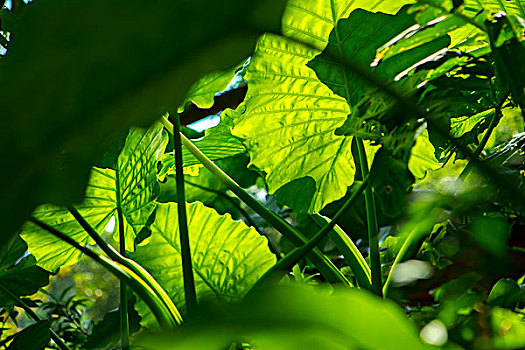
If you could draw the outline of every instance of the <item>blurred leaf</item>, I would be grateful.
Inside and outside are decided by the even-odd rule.
[[[523,293],[521,290],[519,285],[513,280],[509,278],[505,278],[507,279],[502,279],[497,282],[492,289],[488,297],[487,303],[492,306],[498,306],[509,309],[513,310],[518,304],[521,298]]]
[[[87,342],[83,345],[83,349],[102,349],[109,344],[113,342],[118,342],[120,338],[120,308],[106,313],[101,321],[95,323],[89,336]],[[137,333],[140,329],[140,317],[134,309],[132,300],[128,300],[129,308],[130,334]]]
[[[497,349],[519,349],[525,347],[525,320],[523,315],[515,313],[510,310],[495,307],[492,311],[490,319],[490,323],[495,336],[494,335],[492,346]]]
[[[427,349],[420,341],[416,329],[397,306],[390,302],[382,300],[366,292],[353,289],[336,290],[333,295],[307,288],[293,287],[283,287],[263,291],[238,304],[231,304],[218,309],[202,307],[199,314],[172,334],[154,338],[145,336],[139,343],[147,349],[219,349],[226,348],[233,342],[249,343],[254,349],[378,349],[386,346],[390,349]]]
[[[13,341],[7,349],[10,350],[44,350],[48,344],[50,340],[50,334],[49,330],[51,326],[50,320],[43,320],[45,321],[40,321],[26,328],[17,334]]]
[[[131,125],[147,125],[169,110],[175,111],[182,101],[189,86],[205,73],[227,68],[237,63],[253,50],[254,37],[265,30],[276,30],[285,0],[228,1],[212,2],[206,0],[145,2],[137,0],[52,1],[37,1],[26,9],[18,22],[17,34],[0,66],[0,109],[2,113],[2,130],[9,130],[1,139],[3,166],[17,171],[2,173],[2,220],[6,225],[0,238],[2,244],[17,229],[38,204],[49,202],[68,206],[81,200],[91,163],[114,137]]]
[[[472,223],[472,239],[485,250],[490,253],[497,256],[503,256],[506,252],[507,242],[510,235],[510,226],[505,218],[481,216],[474,219]]]
[[[200,203],[187,204],[191,253],[198,300],[214,299],[230,301],[240,299],[267,269],[275,263],[275,256],[270,252],[267,240],[241,222],[233,221],[228,214],[221,216],[212,209],[206,208]],[[131,257],[149,271],[163,287],[179,309],[184,309],[184,299],[177,210],[176,203],[158,204],[155,222],[151,225],[152,233],[148,245],[138,247]],[[142,324],[148,327],[155,327],[156,323],[152,313],[143,302],[139,301],[136,307],[142,318]]]
[[[484,277],[476,273],[467,273],[455,279],[450,280],[438,288],[432,293],[436,301],[440,302],[457,298],[469,290],[479,281]]]
[[[156,169],[157,161],[163,153],[167,143],[167,135],[160,124],[156,123],[150,129],[134,128],[128,134],[125,145],[119,155],[117,162],[116,170],[93,168],[90,179],[88,183],[84,202],[76,207],[79,212],[97,232],[102,233],[111,218],[115,217],[116,222],[114,238],[118,241],[118,218],[117,211],[122,210],[124,222],[127,250],[133,251],[135,237],[146,224],[156,205],[155,200],[159,191],[156,175]],[[32,223],[27,223],[23,228],[21,236],[28,243],[29,249],[36,257],[39,265],[50,271],[56,271],[61,265],[73,265],[83,256],[81,252]],[[34,217],[56,228],[63,233],[73,238],[82,245],[95,243],[67,209],[48,204],[38,207],[33,214]]]

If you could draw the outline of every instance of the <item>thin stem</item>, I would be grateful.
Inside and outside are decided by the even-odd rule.
[[[336,224],[336,221],[356,202],[359,197],[368,186],[368,176],[360,185],[357,190],[341,207],[333,217],[331,221],[327,223],[306,243],[302,247],[296,248],[268,270],[257,282],[252,289],[254,290],[265,283],[270,276],[274,276],[278,272],[286,272],[301,259],[303,258],[317,246],[324,237],[333,229]],[[365,278],[361,282],[366,286]]]
[[[10,290],[6,287],[0,284],[0,288],[14,300],[16,304],[20,307],[36,322],[43,321],[25,302]],[[50,327],[49,329],[51,337],[58,347],[62,350],[71,350],[67,344],[62,340],[54,330]]]
[[[182,317],[179,311],[171,299],[162,287],[147,270],[133,260],[128,258],[124,257],[110,245],[106,243],[96,231],[74,207],[69,207],[69,211],[83,228],[102,250],[106,254],[114,261],[128,268],[140,277],[144,283],[146,283],[156,294],[162,301],[166,307],[170,312],[171,317],[174,323],[178,324],[182,324]]]
[[[362,288],[369,290],[371,290],[371,271],[369,266],[361,253],[350,237],[337,225],[335,225],[332,231],[329,232],[329,237],[335,244],[354,274],[357,284]],[[316,214],[310,216],[315,223],[320,227],[326,224],[326,219],[320,215]]]
[[[474,152],[473,152],[469,162],[460,174],[458,178],[458,182],[463,182],[470,172],[475,162],[479,157],[486,145],[493,131],[497,125],[501,114],[501,108],[502,104],[495,107],[494,112],[487,130],[483,136],[482,140],[480,142]]]
[[[181,249],[184,289],[185,300],[188,314],[192,314],[197,309],[197,301],[192,263],[186,207],[183,169],[182,146],[180,135],[180,119],[178,114],[175,114],[174,119],[173,131],[175,171],[177,193],[179,234]]]
[[[256,200],[204,154],[188,139],[181,133],[181,140],[183,145],[215,176],[229,189],[245,203],[269,223],[277,230],[297,246],[301,246],[307,242],[307,239],[287,222],[273,212],[269,210]],[[315,265],[328,281],[333,282],[339,282],[350,287],[350,284],[346,278],[320,250],[316,248],[308,256]],[[162,116],[161,121],[169,132],[173,132],[173,126],[170,121]]]
[[[70,237],[51,226],[33,217],[28,220],[63,241],[69,244],[105,268],[118,278],[123,279],[128,283],[137,294],[141,297],[151,310],[155,316],[161,328],[166,330],[174,327],[178,324],[170,318],[170,312],[155,294],[155,292],[146,284],[131,270],[126,267],[114,262],[103,256],[98,255],[97,253],[87,247],[81,245]]]
[[[235,199],[231,197],[227,194],[217,190],[203,186],[200,185],[187,180],[185,180],[185,183],[208,192],[214,193],[220,196],[228,201],[239,210],[245,219],[247,224],[250,226],[254,227],[258,232],[262,232],[250,216],[248,212],[244,209],[243,209],[241,205],[235,201]]]
[[[379,234],[373,188],[372,186],[367,186],[365,193],[365,202],[367,219],[367,223],[369,243],[369,255],[371,268],[372,288],[373,292],[381,297],[382,291],[381,264],[379,250]],[[358,152],[358,156],[363,180],[369,176],[369,170],[366,152],[364,146],[362,139],[355,137]]]
[[[121,343],[121,348],[124,350],[129,350],[129,316],[127,290],[125,281],[122,278],[120,281],[120,309]],[[117,191],[117,211],[118,219],[119,241],[119,249],[122,256],[126,257],[126,250],[125,243],[126,239],[125,234],[125,228],[122,211],[120,203],[120,198],[119,191]],[[117,173],[117,184],[119,183],[118,176],[118,170]]]

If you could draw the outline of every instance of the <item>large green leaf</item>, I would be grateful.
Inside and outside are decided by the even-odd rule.
[[[200,203],[187,204],[189,223],[190,244],[197,295],[199,300],[212,299],[231,301],[240,299],[276,260],[275,256],[270,252],[267,240],[261,236],[252,228],[248,228],[244,223],[232,220],[228,214],[221,216],[212,209],[205,207]],[[177,306],[181,309],[184,305],[182,265],[180,250],[177,203],[158,204],[155,221],[151,227],[152,233],[148,245],[140,246],[131,256],[151,273],[167,292]],[[155,322],[152,314],[143,302],[138,302],[137,309],[142,318],[142,323],[148,326],[154,326]]]
[[[385,61],[378,67],[371,67],[377,49],[394,35],[405,30],[415,23],[414,16],[407,13],[407,7],[403,7],[394,15],[378,12],[372,12],[359,9],[353,11],[348,18],[339,20],[330,35],[328,45],[323,52],[308,63],[322,82],[326,84],[333,92],[347,100],[352,110],[343,126],[336,131],[337,134],[371,139],[382,144],[392,156],[404,162],[408,161],[408,154],[414,143],[414,133],[419,124],[415,121],[420,117],[399,106],[399,101],[394,100],[374,85],[362,78],[363,71],[408,96],[414,95],[420,82],[419,75],[398,81],[398,76],[409,68],[430,57],[450,43],[448,36],[413,49],[406,53]],[[357,68],[351,68],[343,63],[350,62]]]
[[[26,296],[31,295],[37,292],[39,288],[46,286],[49,282],[49,273],[37,266],[35,258],[32,256],[23,257],[27,250],[27,244],[17,235],[11,238],[7,243],[0,248],[0,285],[1,285],[17,296]],[[12,305],[16,302],[0,287],[0,306]]]
[[[144,336],[138,342],[146,349],[227,349],[231,343],[248,343],[251,348],[264,350],[315,349],[428,349],[420,342],[416,328],[406,317],[402,310],[391,302],[380,299],[366,292],[353,289],[341,289],[330,295],[325,291],[288,286],[263,291],[253,295],[242,303],[230,305],[219,309],[203,308],[195,319],[189,321],[170,335],[150,337]]]
[[[271,194],[295,179],[294,185],[297,190],[286,191],[287,195],[279,199],[286,204],[293,202],[294,209],[301,212],[318,212],[328,203],[344,196],[347,188],[353,181],[355,171],[351,151],[351,139],[335,135],[335,130],[344,122],[351,109],[345,99],[335,94],[317,78],[315,72],[305,65],[327,46],[330,33],[340,19],[348,17],[353,10],[359,8],[390,13],[397,11],[405,2],[395,1],[380,1],[376,2],[341,0],[324,0],[308,1],[290,0],[283,18],[283,32],[286,37],[268,34],[260,38],[245,77],[249,86],[246,98],[246,113],[236,120],[233,134],[244,139],[251,157],[251,163],[267,173],[266,180]]]
[[[446,46],[449,42],[448,38],[434,42],[395,59],[386,61],[380,66],[376,68],[370,67],[377,49],[394,35],[405,30],[415,23],[414,16],[407,13],[406,7],[394,15],[378,12],[372,12],[359,9],[353,11],[348,18],[340,19],[337,23],[330,35],[328,44],[323,53],[317,56],[308,64],[316,73],[320,80],[328,86],[334,93],[345,98],[351,106],[355,106],[359,101],[364,93],[377,86],[371,86],[356,73],[334,59],[351,62],[365,71],[373,72],[376,77],[385,81],[392,80],[399,73]]]
[[[84,202],[76,207],[82,216],[101,234],[112,217],[118,217],[117,211],[121,210],[123,215],[126,243],[126,248],[131,251],[134,249],[134,239],[147,222],[156,205],[155,200],[158,195],[157,172],[156,166],[158,161],[163,153],[168,141],[167,135],[160,124],[156,123],[149,129],[135,128],[129,131],[126,142],[117,160],[116,170],[110,169],[93,168],[87,187]],[[28,222],[23,228],[22,237],[28,244],[30,250],[38,260],[38,265],[50,271],[55,271],[59,266],[75,264],[81,258],[82,253],[34,224]],[[47,204],[38,207],[32,215],[36,218],[66,234],[83,245],[95,243],[66,208]],[[114,237],[118,239],[117,229]]]
[[[524,1],[520,0],[503,1],[497,0],[467,0],[463,1],[441,0],[418,1],[412,5],[409,11],[415,13],[418,24],[394,37],[378,50],[377,60],[385,59],[402,53],[441,37],[452,37],[450,52],[458,51],[467,52],[469,54],[455,57],[446,65],[449,69],[453,66],[449,63],[461,65],[468,63],[472,57],[478,57],[490,51],[489,42],[484,21],[493,17],[497,13],[504,13],[510,17],[510,21],[514,24],[514,28],[521,26],[520,21],[515,16],[525,18]],[[448,70],[437,70],[431,74],[444,74]]]
[[[167,111],[176,111],[191,84],[207,73],[231,67],[250,54],[256,37],[265,30],[277,30],[284,0],[233,0],[214,2],[203,0],[188,1],[94,0],[69,1],[65,0],[36,1],[25,9],[18,22],[17,33],[0,65],[0,106],[3,135],[0,145],[4,167],[13,171],[2,171],[1,220],[4,224],[0,244],[19,228],[38,204],[50,202],[61,205],[69,205],[81,200],[92,162],[116,135],[133,125],[147,125]]]

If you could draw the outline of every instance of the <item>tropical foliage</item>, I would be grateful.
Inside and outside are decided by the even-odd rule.
[[[0,236],[0,347],[8,349],[455,349],[517,349],[525,347],[525,44],[525,2],[521,0],[338,0],[116,1],[13,0],[5,3],[0,13],[0,108],[3,126],[2,232]],[[116,277],[109,289],[119,290],[119,307],[94,320],[86,310],[93,305],[68,288],[57,294],[49,291],[60,272],[88,260]]]

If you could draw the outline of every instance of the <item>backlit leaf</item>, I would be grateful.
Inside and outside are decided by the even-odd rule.
[[[168,141],[167,135],[161,125],[157,123],[149,129],[133,128],[129,133],[124,146],[118,158],[116,169],[109,169],[93,168],[87,187],[84,202],[76,207],[80,213],[97,232],[102,233],[112,216],[117,220],[114,239],[118,239],[118,220],[117,209],[121,210],[123,215],[126,241],[126,248],[131,251],[134,249],[134,239],[147,222],[156,205],[155,200],[158,195],[157,172],[156,165],[165,148]],[[36,257],[39,265],[50,271],[55,271],[59,266],[75,264],[81,257],[81,252],[30,222],[24,226],[21,237],[28,243],[29,249]],[[33,216],[73,238],[82,245],[95,243],[70,213],[68,209],[53,205],[47,204],[38,207]]]
[[[239,300],[262,275],[269,268],[275,263],[275,257],[269,250],[268,241],[252,228],[248,228],[244,223],[232,220],[229,214],[221,216],[212,209],[204,207],[200,202],[187,205],[190,244],[197,296],[200,301],[210,299],[229,301]],[[148,245],[138,247],[131,256],[151,273],[167,292],[179,309],[184,307],[184,296],[177,210],[177,204],[173,203],[158,204],[155,221],[151,227],[152,233]],[[149,327],[155,327],[155,321],[147,306],[140,300],[136,307],[142,318],[142,323]]]

